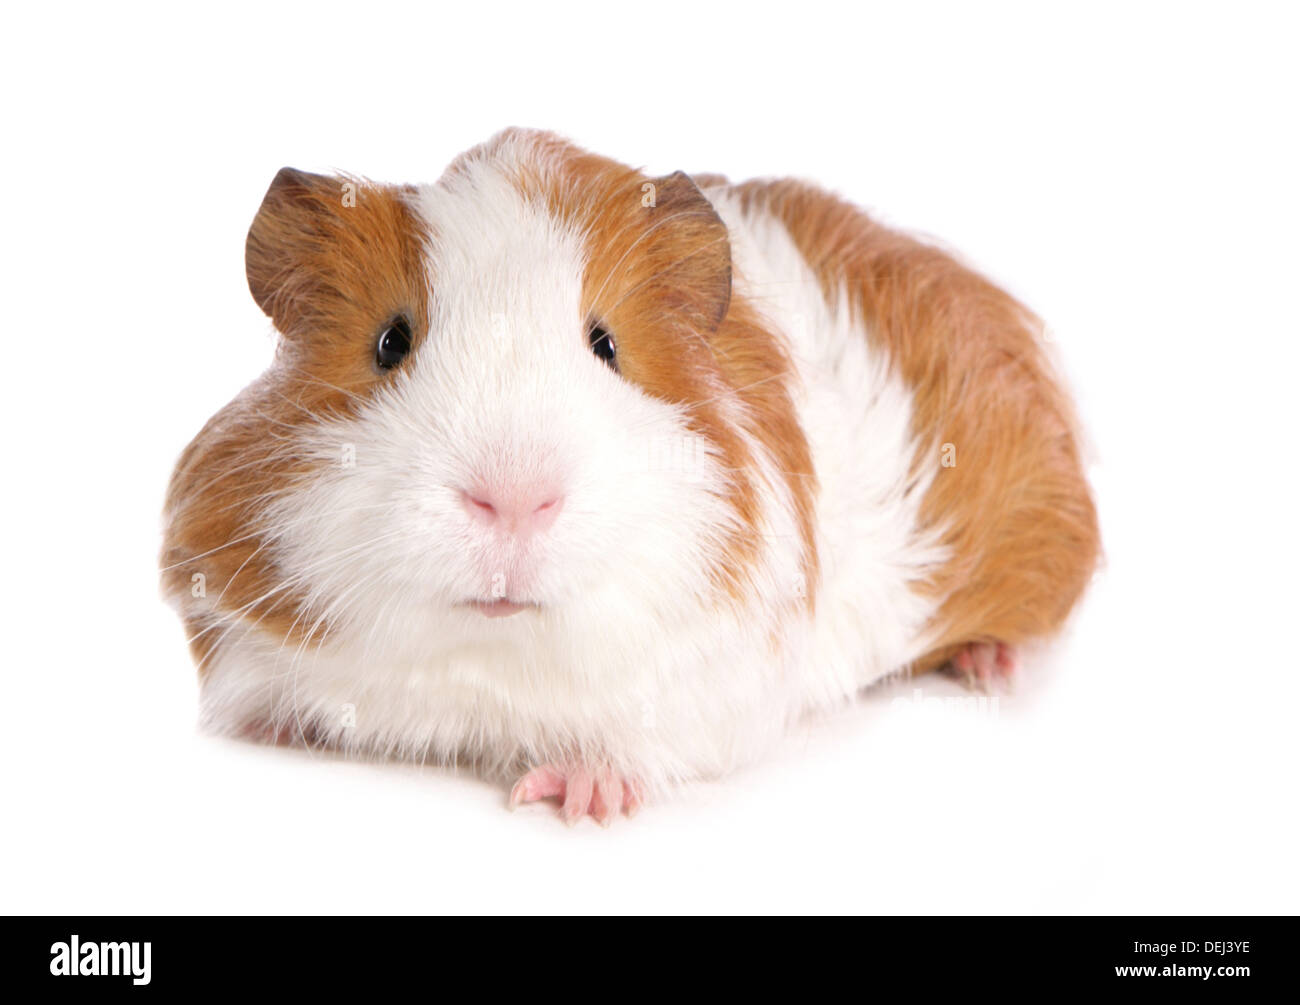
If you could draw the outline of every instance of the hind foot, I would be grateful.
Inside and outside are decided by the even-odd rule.
[[[1019,658],[1014,648],[1002,642],[975,642],[962,647],[949,663],[951,672],[968,686],[987,692],[1010,687],[1019,668]]]

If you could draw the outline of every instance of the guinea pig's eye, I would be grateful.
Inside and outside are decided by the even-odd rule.
[[[616,358],[616,349],[613,336],[603,328],[597,325],[592,327],[589,332],[588,339],[589,346],[596,357],[604,362],[617,373],[619,368]]]
[[[399,364],[409,352],[411,347],[411,336],[409,324],[404,318],[399,317],[384,328],[379,337],[376,346],[376,364],[382,369],[391,369]]]

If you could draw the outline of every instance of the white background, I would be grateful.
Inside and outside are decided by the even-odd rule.
[[[1298,662],[1296,657],[1297,121],[1296,23],[1283,5],[1022,5],[537,4],[521,7],[365,3],[113,11],[99,5],[41,15],[8,11],[0,51],[3,81],[4,491],[1,910],[23,912],[842,911],[875,912],[1296,912]],[[171,463],[202,422],[268,363],[272,341],[243,276],[243,235],[277,168],[344,169],[391,181],[435,180],[450,157],[510,123],[551,128],[603,153],[651,169],[804,176],[838,190],[891,222],[941,238],[1048,318],[1092,436],[1108,563],[1068,633],[995,715],[938,711],[903,692],[870,694],[836,720],[810,726],[765,762],[603,831],[589,823],[568,831],[547,807],[507,814],[503,790],[431,769],[352,763],[211,739],[196,731],[196,683],[179,623],[157,596],[158,515]],[[927,679],[925,697],[957,693]]]

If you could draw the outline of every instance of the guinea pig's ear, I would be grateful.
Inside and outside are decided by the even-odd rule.
[[[288,299],[294,295],[293,287],[305,260],[330,230],[330,218],[338,214],[335,206],[343,197],[343,179],[300,171],[285,166],[278,171],[266,193],[247,235],[245,250],[246,272],[250,292],[261,309],[279,323]]]
[[[732,282],[729,231],[713,207],[688,174],[678,171],[669,176],[652,181],[653,190],[645,189],[643,201],[654,215],[654,229],[660,232],[653,243],[655,257],[662,263],[664,285],[689,294],[689,300],[677,305],[696,314],[699,322],[709,329],[716,329],[726,314],[730,302]]]

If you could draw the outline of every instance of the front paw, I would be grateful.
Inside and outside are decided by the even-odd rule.
[[[520,804],[555,797],[560,801],[560,816],[571,826],[588,814],[603,826],[608,826],[621,810],[631,818],[643,803],[643,788],[637,781],[623,777],[607,768],[582,766],[564,767],[547,764],[532,769],[515,784],[510,795],[509,804],[512,809]]]

